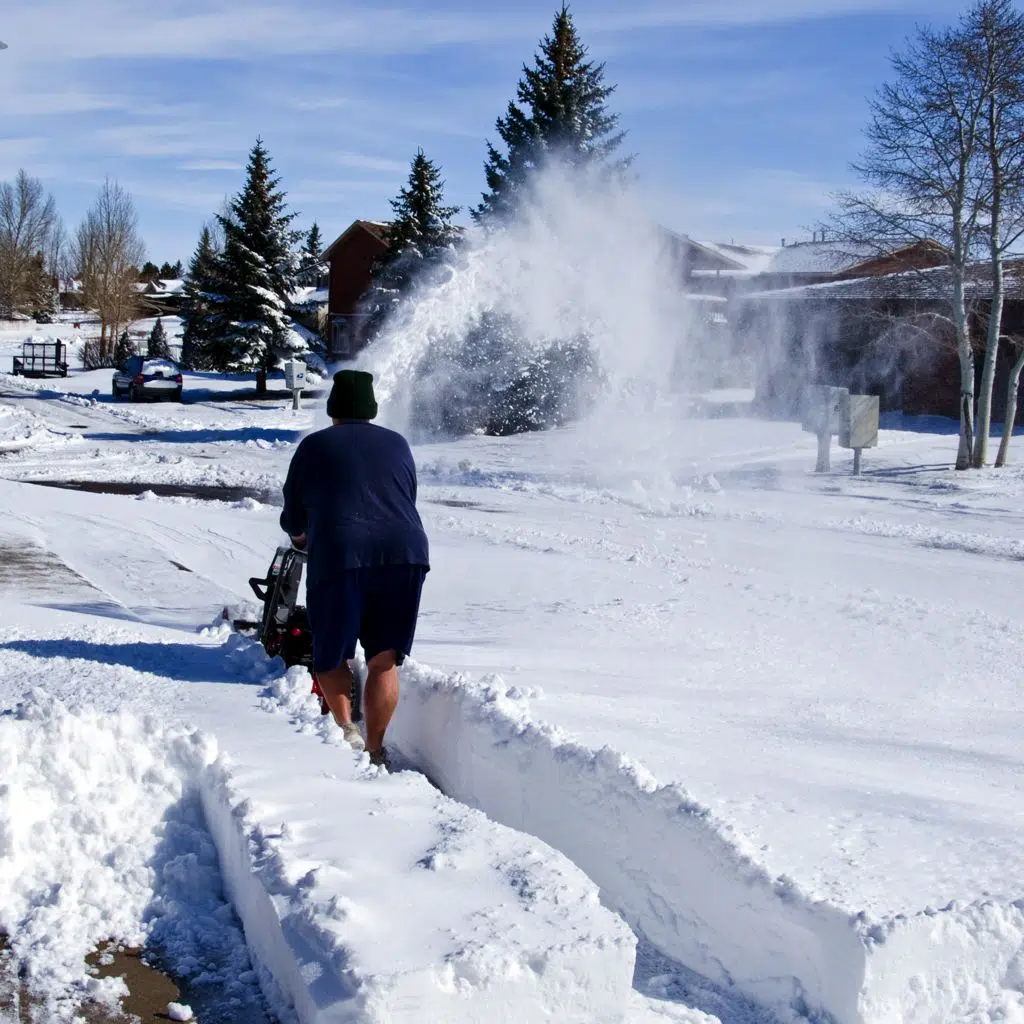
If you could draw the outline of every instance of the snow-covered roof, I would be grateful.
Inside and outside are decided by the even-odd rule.
[[[743,275],[757,275],[766,271],[779,247],[726,243],[702,242],[696,244],[735,265],[724,270],[725,273]]]
[[[358,228],[362,228],[383,243],[387,245],[387,234],[391,223],[378,221],[360,219],[353,222],[323,251],[326,258],[330,253],[345,237]]]
[[[289,303],[294,306],[311,305],[322,305],[329,302],[329,290],[323,287],[303,286],[292,291],[288,297]]]
[[[950,270],[947,265],[882,275],[857,277],[779,289],[770,289],[748,293],[743,298],[757,300],[771,299],[792,300],[823,298],[842,300],[916,299],[926,301],[947,301],[951,293]],[[968,298],[984,300],[991,297],[993,287],[990,263],[982,261],[968,267],[966,286]],[[1006,298],[1014,300],[1024,299],[1024,259],[1011,259],[1004,264]]]
[[[178,294],[183,291],[185,283],[184,279],[158,279],[135,286],[141,291],[152,297],[170,297]]]
[[[776,274],[828,274],[840,272],[866,260],[880,255],[878,247],[869,244],[834,241],[803,242],[778,248],[772,255],[765,272]]]
[[[730,276],[751,277],[763,275],[816,275],[840,273],[880,254],[878,247],[868,244],[833,241],[811,241],[779,246],[738,245],[734,243],[699,243],[702,248],[731,261],[736,266],[725,269],[721,273]],[[694,270],[697,275],[719,272],[706,270]]]

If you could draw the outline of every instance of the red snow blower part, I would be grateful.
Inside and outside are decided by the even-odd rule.
[[[250,587],[263,606],[263,613],[260,621],[237,619],[232,623],[235,629],[244,632],[254,631],[270,657],[280,656],[288,667],[300,665],[308,669],[313,679],[312,691],[319,698],[322,715],[330,711],[321,691],[313,665],[312,635],[306,608],[298,603],[299,590],[306,561],[306,553],[289,546],[278,547],[265,578],[252,577],[249,581]],[[355,674],[351,698],[353,722],[361,721],[361,687]]]

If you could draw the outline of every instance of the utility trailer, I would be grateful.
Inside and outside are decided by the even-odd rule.
[[[21,356],[13,358],[13,374],[31,378],[58,377],[68,377],[67,346],[60,340],[43,341],[29,340],[23,343]]]

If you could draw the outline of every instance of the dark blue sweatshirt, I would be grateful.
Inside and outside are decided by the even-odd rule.
[[[309,434],[300,443],[292,459],[284,487],[284,507],[279,524],[290,536],[307,535],[309,582],[327,582],[346,570],[382,565],[408,565],[429,566],[428,542],[415,505],[417,489],[416,468],[409,445],[400,434],[366,421],[346,421]]]

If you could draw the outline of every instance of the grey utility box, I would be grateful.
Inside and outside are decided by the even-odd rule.
[[[854,451],[853,475],[860,475],[862,449],[878,446],[880,401],[877,395],[848,395],[843,399],[840,414],[840,426],[838,442],[840,446]]]
[[[819,435],[827,431],[831,435],[839,434],[841,414],[844,401],[849,398],[849,391],[845,388],[823,385],[813,385],[807,388],[804,405],[802,426],[805,431]]]
[[[840,425],[838,442],[841,447],[854,450],[874,447],[878,445],[880,402],[878,396],[866,395],[851,395],[847,394],[843,400],[840,412]]]

